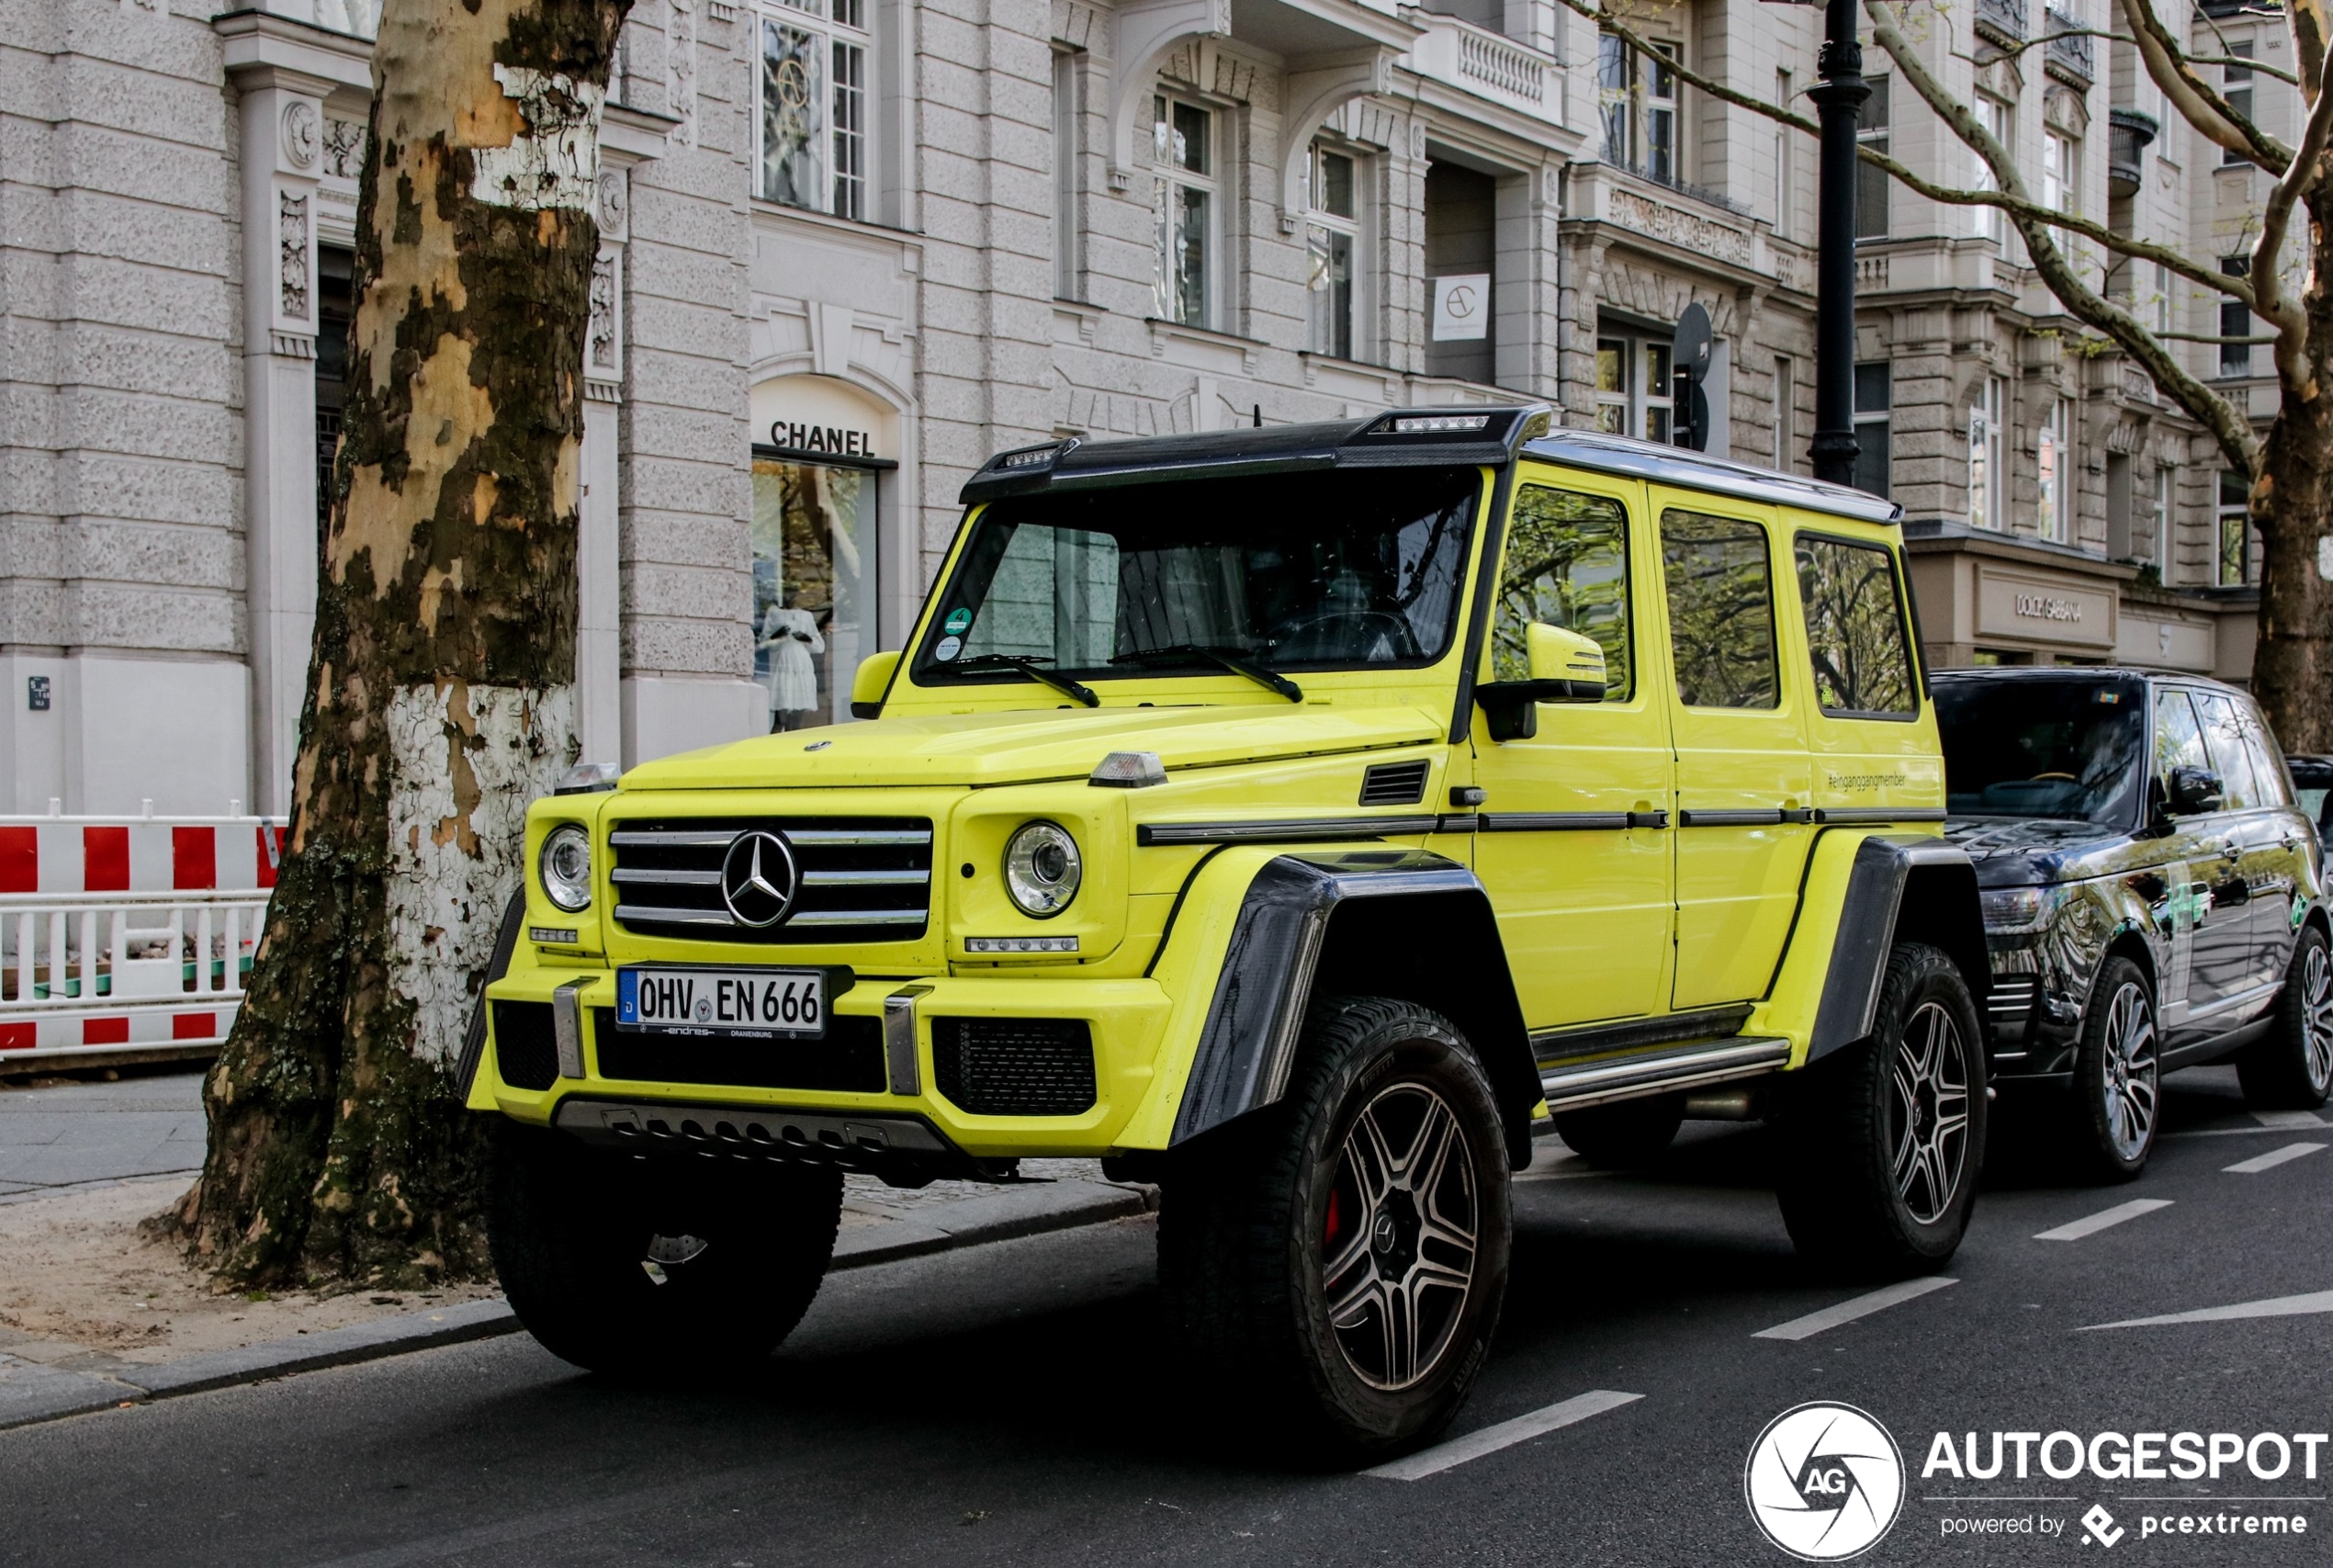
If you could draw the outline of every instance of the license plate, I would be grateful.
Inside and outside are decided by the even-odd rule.
[[[757,1039],[822,1037],[826,1021],[826,976],[823,971],[761,968],[716,969],[623,968],[618,973],[616,1023],[619,1029],[667,1034]]]

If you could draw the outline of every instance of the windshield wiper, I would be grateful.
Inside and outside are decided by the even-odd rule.
[[[1292,702],[1303,701],[1303,690],[1293,681],[1247,659],[1238,650],[1227,651],[1220,648],[1187,643],[1137,650],[1112,658],[1111,663],[1151,661],[1192,657],[1204,658],[1231,671],[1261,684]]]
[[[1031,680],[1048,685],[1088,707],[1098,707],[1100,701],[1097,694],[1079,682],[1041,668],[1038,660],[1032,657],[1000,654],[984,654],[956,660],[950,668],[957,670],[1009,668]]]

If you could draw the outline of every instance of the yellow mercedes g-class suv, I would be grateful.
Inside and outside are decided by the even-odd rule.
[[[1009,1180],[1021,1156],[1088,1156],[1161,1187],[1160,1286],[1180,1349],[1239,1397],[1347,1454],[1382,1452],[1429,1438],[1464,1400],[1501,1311],[1510,1246],[1509,1182],[1549,1122],[1586,1158],[1621,1162],[1665,1145],[1685,1115],[1777,1121],[1783,1215],[1803,1251],[1873,1272],[1933,1268],[1963,1235],[1986,1144],[1985,939],[1970,865],[1940,838],[1945,784],[1891,505],[1856,491],[1552,424],[1544,406],[1400,412],[1356,422],[1025,447],[997,455],[964,487],[965,520],[907,644],[857,671],[851,725],[761,737],[584,780],[531,811],[523,907],[514,903],[460,1080],[469,1107],[499,1118],[489,1215],[494,1258],[520,1320],[556,1354],[593,1368],[764,1356],[800,1319],[830,1258],[843,1174]]]

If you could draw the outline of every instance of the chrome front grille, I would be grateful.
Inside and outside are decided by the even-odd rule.
[[[739,818],[620,822],[610,834],[611,876],[616,890],[615,921],[629,932],[689,940],[772,944],[910,940],[922,935],[929,918],[933,828],[926,818]],[[737,835],[751,829],[775,832],[790,845],[800,882],[788,916],[775,925],[756,929],[735,919],[720,887],[722,863]]]

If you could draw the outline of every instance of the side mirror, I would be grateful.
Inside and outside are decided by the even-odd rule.
[[[873,654],[860,663],[855,673],[851,686],[851,710],[853,716],[863,720],[880,716],[885,697],[902,656],[900,650],[886,650]]]
[[[1600,646],[1583,635],[1550,625],[1534,622],[1525,628],[1529,680],[1478,683],[1473,695],[1485,713],[1487,732],[1494,742],[1536,738],[1538,703],[1599,703],[1606,694],[1606,664]]]
[[[2220,809],[2223,800],[2223,784],[2219,775],[2212,770],[2189,766],[2176,766],[2171,771],[2168,793],[2170,811],[2176,817],[2211,812]]]

